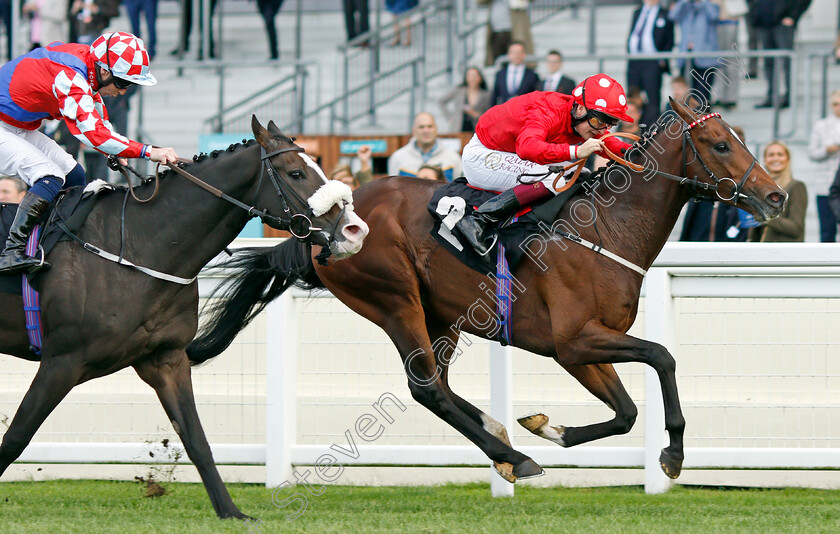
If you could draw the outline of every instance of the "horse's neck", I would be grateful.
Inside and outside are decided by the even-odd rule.
[[[166,250],[171,243],[171,252],[158,259],[178,272],[197,273],[206,263],[212,259],[239,234],[249,218],[245,210],[215,196],[183,176],[171,171],[162,184],[157,198],[148,205],[149,209],[133,210],[137,216],[125,221],[128,226],[136,224],[155,229],[149,244],[133,243],[135,247],[142,249],[142,256],[152,255],[156,249]],[[204,182],[245,203],[253,201],[247,194],[254,188],[259,171],[259,158],[255,155],[256,147],[239,148],[234,154],[224,153],[213,159],[187,166],[186,170]]]
[[[636,264],[646,268],[650,266],[672,232],[687,197],[685,192],[678,182],[650,173],[629,171],[630,185],[625,189],[619,180],[610,180],[609,175],[601,182],[600,197],[616,199],[607,207],[598,206],[598,222],[603,228],[605,248],[614,247],[614,251]],[[667,139],[660,146],[665,151],[660,155],[653,146],[646,149],[651,158],[657,161],[657,170],[681,177],[683,161],[681,140]],[[617,181],[619,187],[609,186]]]

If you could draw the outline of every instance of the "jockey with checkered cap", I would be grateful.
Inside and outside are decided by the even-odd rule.
[[[83,168],[54,141],[37,130],[44,119],[63,119],[72,134],[83,143],[103,153],[124,158],[143,158],[164,164],[174,163],[177,159],[175,149],[154,147],[131,140],[116,132],[109,121],[102,97],[123,95],[131,85],[151,86],[158,82],[149,72],[149,57],[142,40],[127,32],[108,32],[96,39],[92,45],[53,43],[46,47],[36,49],[7,63],[0,68],[0,174],[19,176],[31,187],[20,203],[5,248],[0,256],[0,275],[35,271],[48,265],[40,260],[26,256],[24,251],[27,239],[38,220],[48,211],[51,202],[63,186],[85,185],[86,179]]]

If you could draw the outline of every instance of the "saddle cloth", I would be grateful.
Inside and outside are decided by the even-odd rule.
[[[496,245],[487,255],[481,256],[475,252],[456,227],[456,223],[467,213],[467,208],[471,211],[498,193],[471,187],[463,176],[436,190],[428,205],[428,209],[434,220],[432,235],[444,248],[469,267],[483,274],[496,272],[499,244],[504,245],[504,253],[512,273],[526,252],[521,245],[531,236],[540,232],[539,221],[543,222],[550,226],[564,204],[580,190],[581,184],[577,183],[564,192],[524,213],[520,213],[516,222],[502,225],[498,230],[499,238]]]
[[[59,241],[72,239],[58,226],[57,221],[62,220],[70,230],[76,233],[83,225],[94,205],[97,196],[118,191],[111,185],[91,187],[98,182],[90,183],[87,188],[75,187],[61,192],[45,223],[43,222],[38,245],[43,248],[46,257]],[[4,246],[17,209],[17,204],[0,204],[0,239]],[[0,276],[0,292],[22,295],[21,280],[19,276]],[[28,276],[30,284],[37,290],[39,286],[40,272]]]

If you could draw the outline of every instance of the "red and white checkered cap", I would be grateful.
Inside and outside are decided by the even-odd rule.
[[[150,86],[157,84],[157,80],[149,71],[149,57],[145,45],[141,39],[128,32],[109,32],[103,34],[92,43],[90,50],[96,64],[111,71],[114,76],[124,79],[139,85]]]

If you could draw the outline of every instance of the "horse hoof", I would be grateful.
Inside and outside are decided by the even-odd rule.
[[[544,469],[533,460],[529,458],[514,467],[513,473],[517,479],[525,479],[543,476],[545,473]]]
[[[531,432],[536,434],[539,430],[541,428],[548,423],[549,419],[546,415],[542,414],[534,414],[536,415],[531,415],[520,418],[517,420],[519,424]]]
[[[505,462],[501,463],[497,462],[493,462],[493,465],[499,475],[505,480],[510,483],[515,483],[517,476],[514,475],[514,468],[512,464]]]
[[[659,459],[661,468],[666,475],[667,476],[672,479],[678,478],[681,472],[683,460],[675,458],[675,457],[667,452],[663,449]]]

